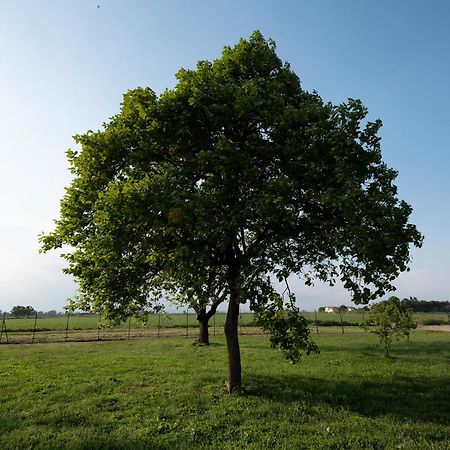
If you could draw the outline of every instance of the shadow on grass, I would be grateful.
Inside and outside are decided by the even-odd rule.
[[[224,344],[222,343],[215,342],[211,342],[208,344],[199,343],[198,341],[193,341],[192,344],[193,347],[198,348],[207,348],[205,349],[219,347],[224,347]]]
[[[389,378],[378,379],[354,376],[351,381],[334,380],[331,373],[325,378],[313,378],[296,375],[275,376],[255,375],[244,381],[245,395],[269,399],[273,401],[285,403],[302,402],[312,406],[321,404],[346,409],[367,417],[376,417],[389,415],[399,419],[444,424],[450,423],[450,385],[448,377],[393,376]]]

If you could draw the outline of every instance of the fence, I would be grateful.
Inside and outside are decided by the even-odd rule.
[[[146,323],[136,319],[130,319],[118,325],[111,325],[103,322],[99,315],[68,314],[50,317],[37,315],[25,318],[15,318],[4,315],[0,319],[0,344],[30,344],[52,342],[104,341],[149,338],[178,337],[195,338],[198,334],[198,323],[195,315],[186,311],[182,313],[169,315],[162,313],[149,315]],[[367,319],[363,310],[356,313],[337,313],[331,314],[315,311],[305,314],[310,323],[311,333],[318,335],[322,333],[337,333],[368,332],[359,327]],[[238,326],[240,335],[259,335],[264,334],[262,329],[255,324],[253,314],[249,313],[242,313],[239,318]],[[415,315],[416,321],[423,325],[436,324],[450,324],[450,316],[443,314],[424,313]],[[209,332],[211,337],[224,335],[224,326],[226,315],[222,313],[218,313],[211,318],[209,325]]]
[[[15,318],[4,315],[1,319],[0,336],[0,344],[29,343],[95,341],[105,341],[147,338],[178,337],[195,338],[198,333],[198,324],[195,314],[184,312],[186,313],[168,315],[163,313],[149,315],[146,322],[139,319],[130,319],[118,325],[104,323],[99,315],[66,314],[52,317],[35,315],[25,318]],[[241,334],[250,334],[261,333],[260,329],[254,326],[252,314],[242,314],[239,319],[239,330]],[[209,324],[209,332],[211,336],[218,336],[223,334],[223,327],[225,320],[225,314],[219,314],[212,317]]]

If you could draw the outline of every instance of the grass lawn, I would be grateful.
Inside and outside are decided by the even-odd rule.
[[[68,321],[67,316],[47,317],[38,317],[35,324],[35,318],[32,316],[28,318],[15,318],[7,317],[5,321],[7,329],[12,332],[17,331],[26,331],[31,332],[35,327],[37,331],[48,331],[57,330],[64,331],[68,325],[69,330],[97,330],[99,326],[99,318],[94,316],[71,314]],[[185,313],[173,314],[149,315],[145,323],[133,318],[131,324],[131,329],[155,329],[159,326],[163,328],[196,328],[198,324],[195,314],[191,312],[187,318]],[[336,326],[340,325],[341,317],[346,327],[352,324],[357,325],[369,317],[367,312],[359,312],[348,312],[340,314],[336,313],[330,314],[322,312],[304,312],[306,318],[311,321],[317,320],[322,324],[332,322]],[[415,313],[412,319],[420,325],[427,324],[450,324],[448,313]],[[217,313],[210,321],[210,326],[223,327],[226,317],[225,313]],[[240,325],[244,327],[253,325],[253,313],[241,313],[240,318]],[[129,326],[128,320],[119,325],[114,325],[111,329],[122,330],[127,330]],[[107,322],[102,325],[107,326]]]
[[[385,358],[381,349],[376,347],[376,337],[368,333],[324,334],[315,337],[321,349],[321,354],[306,357],[302,363],[292,366],[283,359],[281,352],[269,349],[267,337],[241,336],[244,391],[242,395],[226,396],[223,387],[226,371],[226,348],[222,337],[216,337],[211,347],[195,347],[190,339],[136,340],[115,342],[69,343],[0,346],[0,449],[24,448],[121,449],[174,449],[178,448],[279,449],[450,449],[450,333],[414,331],[410,344],[402,342],[393,347],[392,358]]]
[[[68,320],[67,316],[45,317],[38,317],[36,321],[36,330],[44,331],[59,330],[64,331],[68,325],[69,330],[97,330],[99,326],[99,320],[98,316],[71,314]],[[147,321],[144,323],[140,320],[133,318],[130,325],[134,329],[155,329],[159,326],[163,328],[196,328],[198,327],[198,322],[195,314],[189,313],[187,318],[186,314],[173,314],[149,315]],[[5,321],[8,331],[32,331],[35,323],[35,318],[32,316],[27,318],[15,318],[7,317]],[[223,327],[226,319],[226,314],[222,313],[218,313],[210,321],[210,328],[214,324],[219,327]],[[249,313],[244,313],[240,315],[240,324],[243,326],[249,326],[253,321],[253,314]],[[110,326],[114,329],[127,330],[130,322],[126,321],[118,325],[112,325],[106,322],[101,323],[104,328]]]

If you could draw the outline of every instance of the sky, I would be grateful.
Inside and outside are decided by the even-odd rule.
[[[65,155],[67,148],[77,148],[72,138],[75,134],[97,129],[119,110],[122,95],[129,89],[146,85],[158,93],[175,86],[175,73],[181,68],[193,68],[198,60],[219,58],[224,45],[234,45],[241,37],[248,38],[255,29],[276,41],[278,54],[299,75],[304,89],[317,91],[324,100],[339,103],[357,97],[369,108],[369,119],[382,118],[382,150],[384,161],[400,172],[397,181],[399,193],[414,209],[411,219],[425,236],[424,247],[412,251],[411,271],[396,279],[397,296],[431,300],[450,300],[450,200],[450,107],[450,2],[443,0],[378,0],[374,3],[355,0],[239,0],[149,0],[145,1],[105,0],[0,0],[0,310],[8,311],[14,305],[31,305],[39,310],[62,309],[77,288],[73,280],[62,272],[65,263],[57,251],[39,255],[38,234],[52,230],[59,213],[59,202],[71,180]],[[307,289],[300,280],[292,279],[291,284],[303,308],[309,310],[326,305],[352,304],[350,296],[341,286],[330,288],[320,283]]]

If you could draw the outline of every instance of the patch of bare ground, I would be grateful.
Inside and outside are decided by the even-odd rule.
[[[436,331],[445,331],[450,332],[450,325],[427,325],[427,326],[420,327],[425,330]]]

